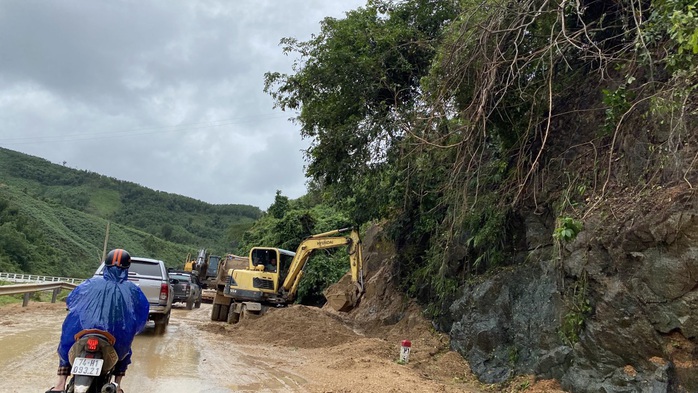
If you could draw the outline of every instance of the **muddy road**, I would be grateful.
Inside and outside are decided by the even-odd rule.
[[[126,393],[204,392],[209,393],[244,392],[485,392],[468,376],[467,365],[458,355],[415,342],[409,365],[400,365],[396,361],[399,356],[399,342],[363,336],[320,310],[299,306],[275,311],[255,320],[244,321],[233,326],[209,320],[211,305],[203,304],[201,308],[189,311],[183,308],[175,308],[165,335],[154,335],[151,326],[135,338],[132,362],[122,385]],[[56,346],[59,340],[61,324],[66,313],[64,305],[33,302],[24,308],[17,304],[0,306],[0,392],[43,392],[54,383],[57,364]]]
[[[273,361],[262,356],[247,354],[257,352],[246,346],[228,345],[224,336],[200,330],[197,326],[207,318],[211,308],[205,306],[198,310],[175,309],[166,333],[161,336],[154,335],[150,326],[134,340],[132,364],[122,386],[126,392],[221,392],[304,391],[299,387],[306,381],[292,372],[284,372],[282,368],[273,368]],[[43,392],[53,384],[57,359],[55,351],[60,335],[60,328],[66,309],[33,302],[27,310],[14,308],[0,320],[0,375],[4,376],[0,382],[0,392]],[[225,367],[220,363],[225,358]]]

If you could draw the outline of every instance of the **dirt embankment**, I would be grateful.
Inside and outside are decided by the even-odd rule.
[[[406,317],[391,327],[385,326],[381,335],[375,327],[371,333],[359,331],[346,317],[328,310],[298,305],[285,308],[273,309],[261,318],[244,320],[234,326],[219,322],[211,322],[201,325],[202,330],[226,336],[235,341],[267,351],[270,347],[285,351],[291,348],[301,361],[297,366],[301,375],[308,379],[308,387],[311,392],[360,393],[379,392],[498,392],[563,393],[555,381],[536,381],[531,377],[522,377],[503,385],[481,385],[471,373],[465,360],[456,352],[449,350],[447,337],[434,331],[428,322],[421,317],[417,308],[411,308]],[[401,342],[406,339],[411,341],[412,348],[407,365],[399,363]]]

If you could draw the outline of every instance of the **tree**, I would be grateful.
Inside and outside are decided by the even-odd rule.
[[[170,240],[172,237],[174,229],[173,226],[168,223],[166,223],[161,226],[161,231],[162,238],[167,239],[165,240]]]
[[[292,38],[284,38],[281,42],[286,53],[295,52],[301,57],[294,65],[295,74],[291,75],[269,72],[265,74],[265,90],[274,98],[276,107],[301,111],[297,118],[303,136],[312,139],[312,145],[306,152],[309,163],[306,173],[324,187],[335,190],[335,196],[356,198],[354,204],[364,208],[374,206],[364,202],[364,198],[388,191],[372,188],[367,194],[359,193],[364,178],[368,176],[381,177],[380,173],[398,157],[389,152],[397,148],[408,127],[410,110],[420,102],[420,79],[427,74],[444,24],[456,15],[455,1],[414,0],[401,2],[388,6],[380,2],[369,2],[367,7],[348,12],[345,19],[326,18],[321,24],[321,33],[305,43]]]
[[[282,195],[280,190],[276,190],[275,200],[269,208],[268,213],[272,215],[274,218],[281,219],[288,210],[289,206],[289,201],[288,197]]]

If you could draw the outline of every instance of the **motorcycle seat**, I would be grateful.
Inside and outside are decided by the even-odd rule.
[[[115,344],[116,340],[114,336],[108,332],[98,329],[85,329],[75,334],[74,338],[76,342],[77,341],[82,337],[89,334],[95,335],[99,335],[105,338],[112,346]]]

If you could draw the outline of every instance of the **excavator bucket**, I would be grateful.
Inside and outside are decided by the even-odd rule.
[[[329,306],[333,309],[340,312],[348,312],[354,309],[358,305],[362,292],[359,286],[355,283],[348,282],[350,283],[340,281],[340,282],[328,288],[324,293],[326,299]]]

